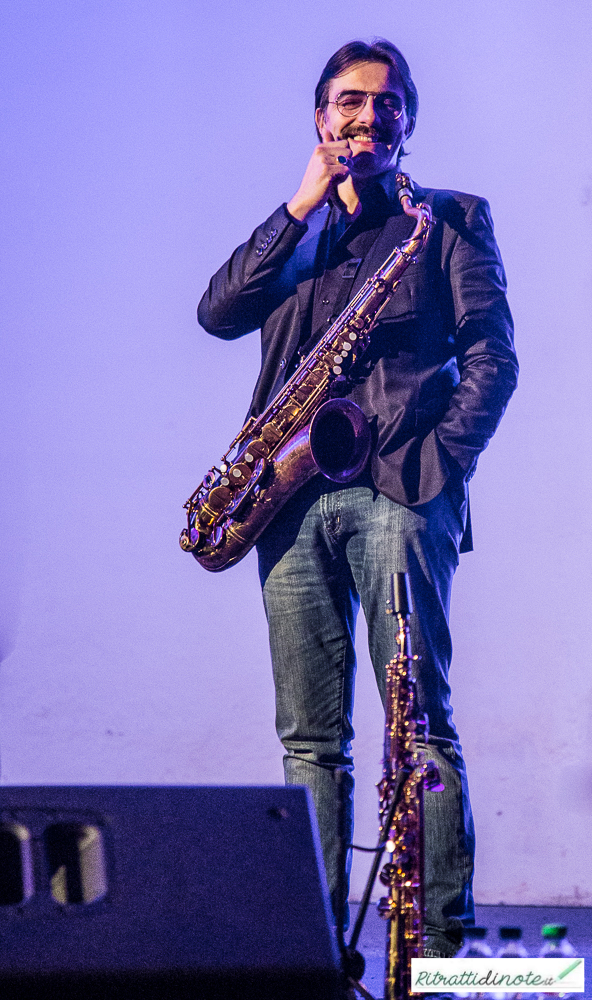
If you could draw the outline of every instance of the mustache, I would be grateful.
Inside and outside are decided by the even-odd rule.
[[[374,141],[380,142],[388,144],[394,140],[389,130],[379,129],[364,125],[356,125],[353,123],[349,125],[345,125],[341,131],[340,138],[345,139],[352,138],[356,136],[365,136]]]

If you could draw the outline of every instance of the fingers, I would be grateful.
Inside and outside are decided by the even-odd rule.
[[[351,163],[351,149],[347,141],[330,138],[331,133],[327,130],[323,130],[327,140],[315,147],[299,189],[287,205],[291,215],[300,220],[306,219],[311,212],[325,204],[334,186],[347,178],[350,173]]]
[[[336,139],[329,129],[327,128],[326,124],[321,124],[320,128],[320,132],[323,145],[332,144],[335,148],[335,153],[336,157],[343,156],[349,161],[351,157],[351,149],[348,140]]]
[[[331,140],[320,144],[314,150],[308,169],[311,173],[316,174],[318,181],[342,179],[349,174],[352,165],[351,156],[351,149],[347,140]]]
[[[346,142],[344,148],[335,149],[336,162],[343,167],[345,173],[349,174],[352,164],[351,150]]]
[[[351,167],[351,162],[352,152],[348,142],[345,140],[335,140],[322,144],[319,148],[321,155],[327,163],[331,163],[335,162],[344,166]]]
[[[335,138],[324,123],[320,128],[321,139],[323,143],[336,142]]]

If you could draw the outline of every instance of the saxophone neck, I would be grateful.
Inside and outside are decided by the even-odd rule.
[[[419,238],[425,241],[432,225],[432,216],[430,206],[422,203],[415,206],[413,203],[414,186],[410,176],[404,173],[396,173],[395,185],[398,197],[404,212],[408,215],[416,219],[416,226],[411,236],[407,242],[409,244]]]

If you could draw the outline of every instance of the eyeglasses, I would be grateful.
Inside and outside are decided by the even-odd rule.
[[[369,96],[374,99],[374,108],[380,113],[395,119],[400,118],[403,112],[403,106],[399,97],[393,94],[355,91],[347,91],[337,96],[336,101],[329,101],[328,104],[334,104],[342,115],[346,117],[354,117],[366,106]]]

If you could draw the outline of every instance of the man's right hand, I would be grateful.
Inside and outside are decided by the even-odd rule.
[[[323,129],[322,134],[323,142],[316,146],[308,164],[300,187],[287,205],[288,212],[296,219],[304,222],[316,210],[322,207],[327,201],[336,184],[341,182],[350,174],[351,158],[351,149],[347,140],[336,140],[327,129]],[[339,163],[339,156],[346,158],[347,163]]]

